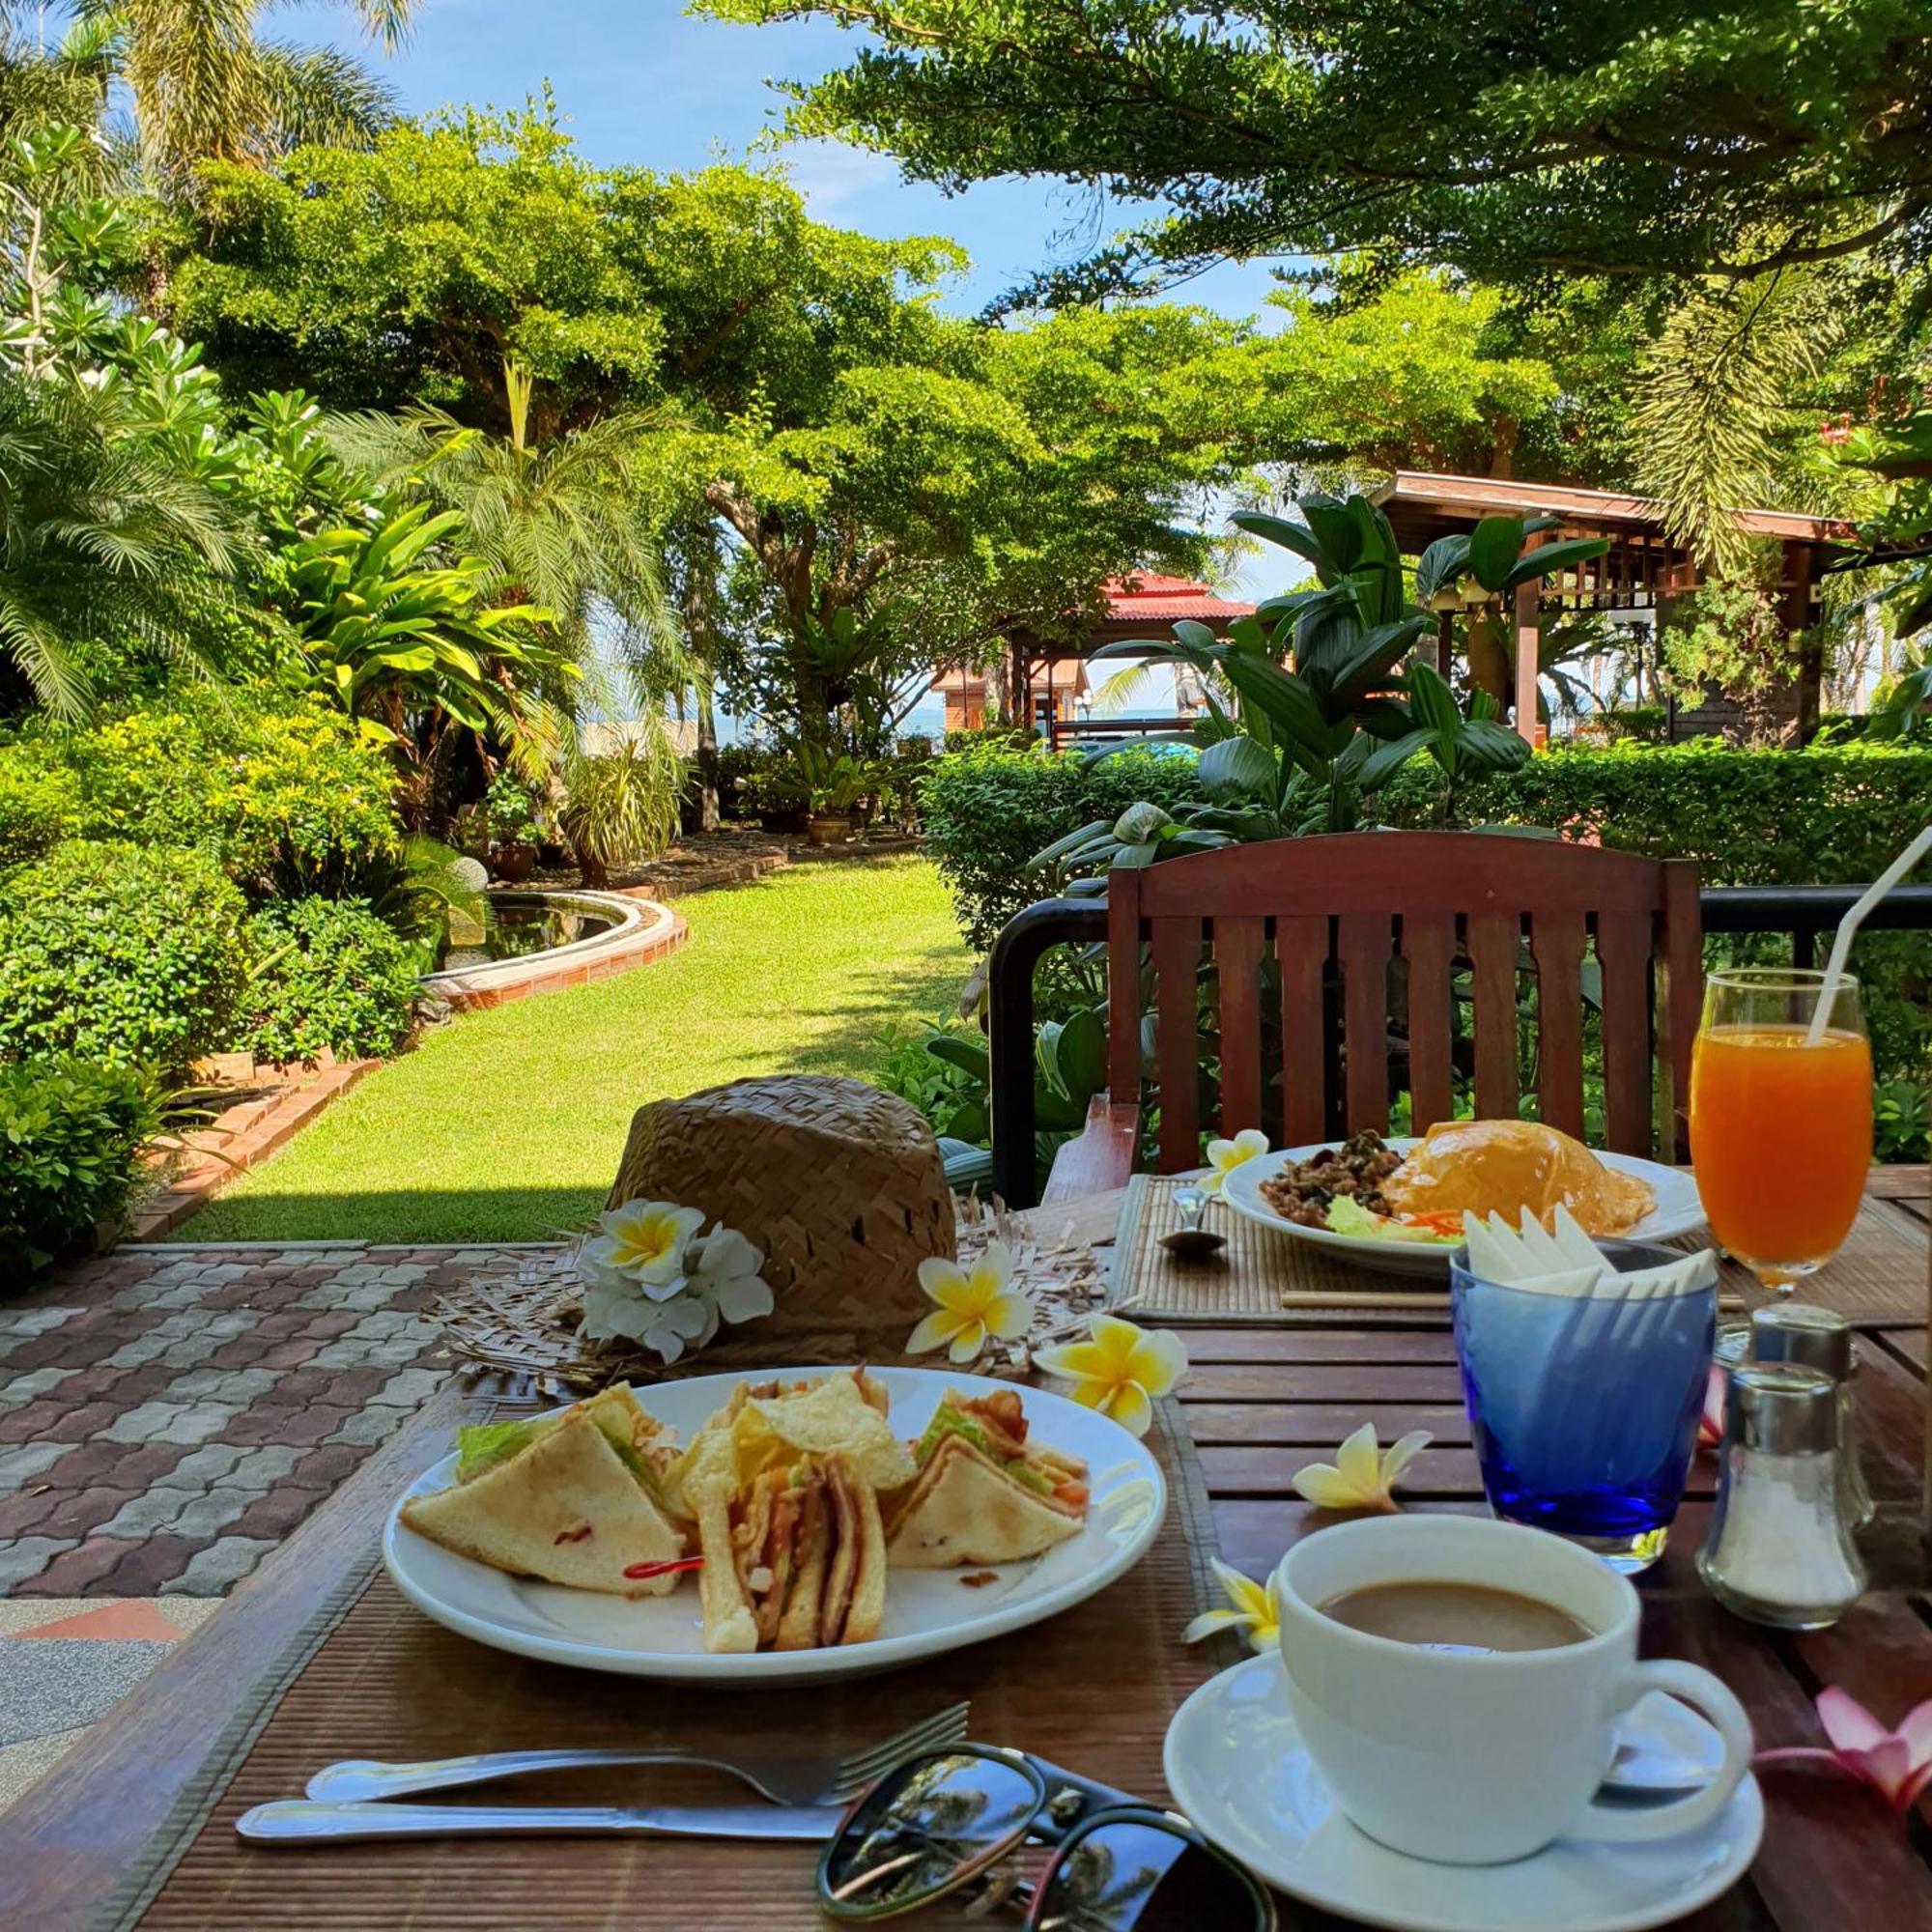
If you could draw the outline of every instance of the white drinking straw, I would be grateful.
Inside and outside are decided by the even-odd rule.
[[[1918,863],[1932,847],[1932,825],[1928,825],[1855,903],[1838,925],[1826,969],[1820,999],[1808,1031],[1806,1044],[1816,1045],[1821,1041],[1841,981],[1851,944],[1866,916]]]

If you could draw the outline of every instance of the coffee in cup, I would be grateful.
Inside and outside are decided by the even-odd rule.
[[[1709,1822],[1727,1804],[1748,1767],[1753,1747],[1747,1718],[1732,1693],[1708,1671],[1678,1661],[1636,1661],[1638,1600],[1631,1584],[1589,1553],[1552,1535],[1504,1522],[1450,1516],[1404,1516],[1342,1523],[1302,1540],[1276,1570],[1281,1650],[1293,1719],[1343,1812],[1363,1832],[1400,1852],[1443,1862],[1480,1864],[1525,1858],[1564,1835],[1628,1842],[1676,1835]],[[1593,1802],[1615,1752],[1618,1717],[1654,1689],[1692,1704],[1719,1732],[1725,1755],[1716,1778],[1693,1794],[1663,1805],[1620,1808]]]
[[[1476,1655],[1554,1649],[1587,1640],[1596,1633],[1564,1609],[1516,1591],[1462,1581],[1421,1579],[1373,1584],[1344,1592],[1320,1605],[1323,1614],[1350,1629],[1431,1651]]]

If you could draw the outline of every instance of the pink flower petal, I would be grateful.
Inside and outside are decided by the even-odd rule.
[[[1891,1734],[1858,1701],[1837,1687],[1829,1687],[1820,1692],[1816,1700],[1817,1713],[1826,1733],[1834,1747],[1841,1751],[1855,1751],[1876,1746]]]
[[[1909,1712],[1896,1727],[1895,1735],[1904,1739],[1912,1750],[1916,1763],[1932,1763],[1932,1699],[1927,1699]]]

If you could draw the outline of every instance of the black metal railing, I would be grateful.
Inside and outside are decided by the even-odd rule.
[[[1031,1206],[1037,1198],[1034,1089],[1034,979],[1039,961],[1053,946],[1105,941],[1107,910],[1103,899],[1062,899],[1039,901],[1017,914],[1001,931],[991,953],[988,999],[992,1144],[995,1190],[1010,1208]],[[1819,935],[1832,932],[1866,887],[1853,886],[1709,887],[1699,894],[1705,934],[1777,934],[1791,937],[1795,965],[1814,964]],[[1869,915],[1864,930],[1932,930],[1932,885],[1899,887]]]

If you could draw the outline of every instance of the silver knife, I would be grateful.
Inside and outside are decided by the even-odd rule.
[[[303,1799],[259,1804],[237,1819],[237,1833],[254,1843],[296,1847],[352,1840],[478,1834],[630,1834],[824,1842],[832,1837],[843,1813],[836,1807],[780,1807],[767,1804],[687,1806],[485,1806],[412,1804],[395,1802],[315,1801]]]

